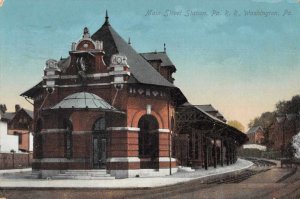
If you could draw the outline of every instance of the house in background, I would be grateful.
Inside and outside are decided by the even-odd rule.
[[[18,151],[18,137],[12,135],[8,135],[7,132],[7,122],[2,117],[2,116],[6,110],[6,106],[1,104],[0,107],[0,153],[4,153],[2,152],[8,153],[12,151]]]
[[[263,143],[264,139],[264,131],[262,127],[260,126],[257,126],[250,128],[246,133],[249,139],[248,144],[259,144],[261,145]]]
[[[10,135],[17,136],[18,138],[18,147],[16,151],[28,152],[32,152],[33,150],[33,137],[31,131],[32,133],[33,117],[33,112],[20,107],[20,105],[15,105],[15,112],[6,112],[6,110],[5,105],[2,105],[2,121],[7,123],[7,134]]]

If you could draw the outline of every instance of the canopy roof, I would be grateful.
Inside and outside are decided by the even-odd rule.
[[[65,98],[53,107],[50,109],[69,109],[73,108],[78,109],[86,109],[86,108],[90,109],[94,109],[111,110],[115,111],[118,109],[116,109],[108,103],[105,100],[94,94],[86,92],[79,92],[70,95]]]
[[[230,126],[223,121],[205,111],[198,106],[193,105],[187,102],[183,105],[178,107],[177,108],[176,114],[183,115],[187,115],[187,117],[185,117],[183,122],[184,122],[188,125],[192,126],[193,128],[200,129],[203,124],[203,122],[209,123],[213,126],[218,127],[211,133],[213,134],[217,132],[223,132],[219,130],[224,130],[229,133],[228,134],[228,135],[233,137],[238,141],[240,145],[244,144],[248,139],[247,135],[235,128],[231,126]],[[196,111],[201,117],[196,117],[190,116]],[[182,121],[178,118],[177,118],[177,123]]]

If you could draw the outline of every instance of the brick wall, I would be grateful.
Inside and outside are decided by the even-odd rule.
[[[13,153],[0,153],[0,170],[7,169],[15,169],[26,168],[31,167],[32,157],[32,153],[27,153],[21,154],[17,153],[11,154]]]

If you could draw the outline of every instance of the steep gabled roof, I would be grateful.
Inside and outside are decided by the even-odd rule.
[[[140,83],[169,87],[176,87],[167,80],[159,73],[139,54],[113,29],[109,23],[105,22],[100,29],[93,34],[91,38],[95,40],[103,41],[103,46],[105,54],[104,59],[105,63],[109,66],[111,56],[118,53],[127,57],[127,62],[130,67],[130,71],[134,77],[136,81]],[[133,79],[130,80],[133,81]]]
[[[17,113],[23,110],[27,115],[33,119],[33,112],[29,110],[22,108],[18,111],[16,112],[7,112],[2,115],[2,118],[7,121],[8,121],[13,120]]]
[[[263,131],[263,128],[260,126],[256,126],[251,128],[245,133],[248,134],[256,133],[259,129]]]
[[[105,22],[100,29],[93,34],[91,38],[94,40],[103,41],[103,49],[105,53],[104,57],[104,61],[109,67],[111,56],[115,54],[125,55],[127,58],[127,62],[130,68],[131,75],[127,83],[137,83],[153,85],[167,87],[171,88],[171,94],[172,98],[176,100],[176,104],[181,104],[186,102],[187,100],[181,90],[167,80],[158,72],[139,54],[111,27],[108,21],[108,16],[106,16]],[[33,98],[35,94],[40,93],[42,86],[42,81],[35,86],[21,94],[21,96]],[[67,59],[61,59],[60,63],[63,70],[67,64],[71,60]]]

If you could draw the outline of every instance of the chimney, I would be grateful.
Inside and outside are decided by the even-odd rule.
[[[15,107],[15,112],[18,112],[21,108],[19,104],[16,104]]]
[[[5,113],[7,109],[5,104],[0,104],[0,111],[3,115]]]

